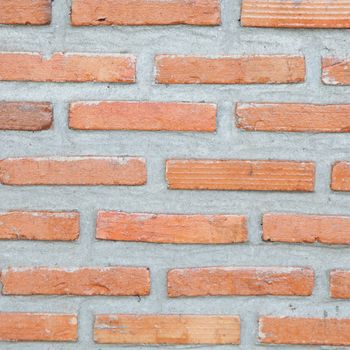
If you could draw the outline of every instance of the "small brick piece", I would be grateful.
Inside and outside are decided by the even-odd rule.
[[[11,158],[0,161],[0,183],[7,185],[89,185],[93,186],[98,185],[143,185],[146,181],[146,167],[145,160],[141,158],[123,157],[64,157],[60,158]]]
[[[156,82],[163,84],[262,84],[285,83],[299,83],[305,81],[305,65],[304,58],[299,56],[243,56],[239,57],[231,56],[225,56],[216,58],[192,56],[160,55],[156,57]]]
[[[131,241],[156,243],[199,244],[212,244],[235,243],[243,242],[247,241],[247,220],[245,216],[229,215],[182,215],[160,214],[147,214],[99,211],[97,221],[97,228],[96,239],[123,241]]]
[[[140,296],[149,295],[150,289],[150,274],[148,268],[118,267],[88,268],[65,269],[63,268],[12,268],[2,271],[1,276],[1,281],[3,285],[2,294],[7,295],[68,295],[91,296],[103,295],[112,296],[132,296],[136,295]]]
[[[175,269],[168,271],[168,296],[173,297],[217,296],[237,295],[242,296],[274,295],[277,296],[309,296],[312,294],[314,282],[314,274],[313,270],[306,268],[272,267],[253,267],[249,268],[243,267],[211,267],[209,268],[195,268]]]
[[[338,0],[318,0],[317,2],[314,0],[277,0],[273,1],[269,0],[242,0],[241,24],[244,26],[265,27],[311,28],[350,28],[350,7],[348,1]]]
[[[71,16],[72,24],[76,26],[89,25],[173,25],[177,24],[200,25],[220,25],[220,0],[169,0],[165,1],[161,0],[106,0],[101,2],[100,0],[73,0],[72,5],[72,14]]]
[[[29,313],[12,313],[2,312],[0,315],[0,341],[38,341],[61,342],[75,342],[78,338],[78,323],[76,315],[68,314],[51,314]]]
[[[95,320],[94,329],[94,341],[101,344],[145,344],[164,345],[169,344],[188,345],[193,344],[198,345],[202,344],[209,345],[240,344],[240,320],[238,316],[194,315],[97,315]]]
[[[71,53],[55,53],[52,57],[47,59],[38,53],[8,53],[2,52],[0,55],[0,81],[22,81],[45,82],[99,82],[122,83],[135,83],[135,57],[130,55],[106,55]]]
[[[250,131],[270,131],[293,132],[323,132],[327,133],[344,132],[350,132],[350,105],[323,105],[307,104],[269,103],[238,103],[236,110],[236,124],[238,128]]]
[[[350,59],[341,59],[330,57],[326,57],[322,59],[322,80],[324,84],[331,85],[350,85]]]
[[[350,299],[350,271],[340,270],[333,270],[330,274],[330,293],[332,298],[345,299]]]
[[[314,163],[310,162],[276,161],[270,161],[226,160],[168,160],[166,164],[166,176],[169,189],[195,190],[245,190],[268,191],[299,191],[312,192],[314,189],[315,167]]]
[[[51,0],[0,0],[0,24],[23,25],[43,25],[50,24],[51,20]]]
[[[78,212],[30,212],[12,211],[14,212],[0,213],[0,239],[11,240],[43,240],[48,241],[52,240],[63,241],[72,241],[78,239],[80,227],[79,229],[80,216]]]
[[[203,103],[154,102],[130,102],[122,101],[118,102],[107,101],[103,102],[80,102],[72,103],[70,107],[69,124],[70,128],[84,130],[135,130],[158,131],[179,131],[214,132],[216,129],[216,105]]]
[[[350,191],[350,162],[340,161],[335,163],[334,163],[332,168],[331,183],[331,189],[335,191]]]
[[[0,102],[0,130],[11,130],[34,131],[46,130],[51,127],[53,118],[53,111],[51,103],[29,102]]]
[[[279,317],[261,317],[259,321],[259,339],[261,343],[269,344],[314,345],[320,345],[343,346],[350,345],[350,319],[299,318]]]

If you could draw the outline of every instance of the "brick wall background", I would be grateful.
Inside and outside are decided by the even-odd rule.
[[[350,108],[349,104],[350,60],[350,1],[270,1],[244,0],[241,23],[241,0],[106,1],[74,0],[71,25],[69,0],[1,0],[0,5],[0,130],[0,260],[2,291],[0,298],[0,349],[116,349],[129,342],[128,349],[152,349],[170,342],[175,348],[230,349],[270,349],[305,349],[323,346],[350,346],[350,307],[349,208],[350,170],[349,157]],[[7,340],[28,341],[11,344]]]

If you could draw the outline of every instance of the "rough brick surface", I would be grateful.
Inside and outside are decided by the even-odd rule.
[[[343,59],[332,57],[324,57],[322,60],[322,80],[324,84],[331,85],[350,85],[350,59]]]
[[[95,320],[94,331],[94,338],[96,343],[131,344],[199,344],[215,345],[232,344],[239,344],[240,340],[240,318],[235,316],[198,315],[98,315]]]
[[[335,191],[350,191],[350,162],[340,161],[335,163],[334,163],[332,167],[331,184],[331,189]]]
[[[350,299],[350,271],[342,270],[333,270],[330,274],[330,294],[332,298],[346,299]]]
[[[314,279],[314,273],[311,269],[305,268],[291,268],[273,267],[243,268],[239,267],[235,268],[227,267],[211,267],[208,268],[173,269],[168,274],[168,294],[170,297],[197,296],[239,295],[278,295],[301,296],[308,296],[312,294]]]
[[[245,216],[231,215],[182,215],[160,214],[132,213],[114,212],[102,211],[98,213],[96,238],[106,240],[147,242],[156,243],[201,244],[212,244],[235,243],[245,242],[247,239],[247,221]]]
[[[159,0],[108,0],[104,1],[94,0],[73,0],[71,17],[73,25],[79,26],[84,25],[163,25],[178,24],[201,25],[216,25],[220,24],[220,0],[169,0],[165,1]]]

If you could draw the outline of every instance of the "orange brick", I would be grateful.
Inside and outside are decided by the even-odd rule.
[[[101,344],[152,344],[156,345],[177,344],[199,344],[213,345],[236,344],[240,343],[240,318],[235,316],[203,315],[97,315],[95,320],[94,329],[94,341]]]
[[[317,242],[325,244],[350,244],[350,217],[344,216],[314,215],[292,214],[271,213],[263,215],[263,240],[275,242],[302,243],[313,243]]]
[[[308,296],[312,294],[314,282],[314,274],[313,270],[306,268],[278,267],[211,267],[207,268],[195,268],[175,269],[168,271],[168,295],[171,297],[181,297],[239,295],[242,296],[270,295],[289,296]]]
[[[331,85],[350,85],[350,59],[341,59],[330,57],[326,57],[322,59],[322,80],[324,84]]]
[[[200,244],[210,244],[237,243],[247,241],[247,220],[245,216],[231,215],[183,215],[131,213],[99,211],[97,221],[97,229],[96,238],[107,240],[148,242],[157,243],[177,243]]]
[[[98,295],[117,296],[148,295],[150,291],[150,274],[148,268],[118,267],[88,268],[75,268],[71,269],[59,268],[43,268],[9,268],[1,272],[1,281],[3,285],[2,294],[7,295],[71,295],[94,296]]]
[[[0,315],[0,341],[42,341],[75,342],[78,338],[78,323],[76,315],[66,314],[51,314],[29,313],[12,313],[2,312]]]
[[[332,298],[346,299],[350,299],[350,271],[340,270],[333,270],[330,274],[330,293]]]
[[[0,239],[15,240],[43,240],[47,241],[51,240],[66,241],[72,241],[78,239],[79,236],[80,216],[78,212],[31,212],[11,211],[13,212],[0,213]]]
[[[46,58],[42,55],[38,53],[8,53],[2,52],[0,55],[0,81],[23,81],[46,82],[99,82],[122,83],[135,83],[135,57],[130,55],[109,55],[69,53],[55,53],[51,58]]]
[[[166,176],[169,188],[187,190],[193,189],[202,190],[245,190],[268,191],[301,191],[312,192],[314,188],[315,167],[314,163],[310,162],[276,161],[263,161],[258,160],[254,161],[242,160],[168,160],[166,164]]]
[[[216,58],[189,56],[163,55],[156,56],[156,82],[163,84],[261,84],[284,83],[299,83],[305,81],[305,63],[303,57],[295,56],[245,56],[240,57],[230,56],[225,56]]]
[[[350,162],[340,161],[335,163],[334,163],[332,167],[331,184],[331,189],[335,191],[350,191]]]
[[[272,344],[313,345],[333,345],[335,346],[350,345],[350,319],[332,319],[310,318],[302,318],[274,317],[270,316],[268,317],[261,317],[259,321],[259,339],[261,343]]]
[[[141,158],[123,157],[64,157],[60,158],[11,158],[0,161],[0,183],[7,185],[111,185],[143,185],[146,181],[146,167],[145,160]]]
[[[51,23],[51,0],[0,0],[0,24],[9,24],[16,25],[14,24],[22,25],[26,24],[33,25],[43,25]]]
[[[347,1],[339,0],[318,0],[317,2],[314,0],[277,0],[273,1],[269,0],[243,0],[242,4],[241,23],[243,26],[266,27],[312,28],[350,28],[350,6]]]
[[[31,102],[0,102],[0,130],[12,130],[35,131],[45,130],[50,128],[52,124],[53,112],[51,103]]]
[[[271,131],[294,132],[324,132],[328,133],[339,132],[350,132],[350,105],[326,105],[304,104],[272,103],[238,103],[236,110],[236,124],[238,128],[250,131]]]
[[[76,26],[87,25],[166,25],[177,24],[200,25],[220,25],[220,0],[169,0],[165,1],[161,0],[116,0],[112,1],[88,0],[73,0],[72,5],[72,12],[71,16],[72,24]]]
[[[69,121],[69,125],[72,129],[95,130],[131,130],[166,131],[189,131],[214,132],[216,129],[216,105],[203,103],[154,102],[147,102],[105,101],[103,102],[80,102],[72,103],[70,107]]]

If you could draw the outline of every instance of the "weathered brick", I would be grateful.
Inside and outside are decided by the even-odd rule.
[[[331,189],[335,191],[350,191],[350,162],[340,161],[335,163],[334,163],[332,167],[331,184]]]
[[[346,299],[350,299],[350,271],[342,270],[333,270],[330,274],[330,293],[332,298]]]
[[[150,291],[150,274],[148,268],[120,267],[72,268],[42,268],[10,268],[1,271],[1,281],[3,285],[2,294],[7,295],[80,295],[84,296],[103,295],[115,296],[148,295]]]
[[[314,163],[310,162],[277,161],[249,160],[168,160],[166,163],[166,176],[169,188],[187,190],[191,189],[204,190],[245,190],[268,191],[301,191],[312,192],[314,189],[315,167]]]
[[[181,131],[212,132],[216,130],[216,105],[204,103],[155,102],[107,101],[100,102],[75,102],[70,105],[69,122],[70,128],[84,130],[135,130],[158,131]]]
[[[97,315],[95,320],[94,329],[94,341],[101,344],[153,344],[157,345],[176,344],[199,344],[213,345],[236,344],[240,344],[240,319],[236,316],[202,315]]]
[[[285,83],[299,83],[305,81],[305,65],[304,58],[299,56],[224,56],[215,58],[194,56],[158,55],[156,58],[156,82],[163,84],[262,84]]]
[[[146,167],[145,160],[141,158],[125,157],[68,157],[54,158],[11,158],[0,161],[0,183],[7,185],[112,185],[143,185],[146,181]]]
[[[165,1],[161,0],[111,0],[107,1],[93,0],[73,0],[72,5],[72,12],[71,16],[72,24],[76,26],[87,25],[168,25],[175,24],[202,25],[220,25],[220,0],[169,0]]]
[[[22,81],[45,82],[99,82],[122,83],[135,83],[135,57],[130,55],[94,54],[68,53],[55,53],[50,58],[46,58],[42,55],[38,53],[12,53],[2,52],[0,55],[0,81]]]
[[[211,244],[236,243],[247,241],[247,220],[245,216],[231,215],[184,215],[162,214],[130,213],[119,212],[99,211],[97,221],[97,229],[96,236],[98,239],[122,241],[136,241],[141,242],[164,243]]]
[[[78,212],[60,212],[34,211],[30,212],[18,211],[11,211],[13,212],[0,213],[0,239],[13,240],[43,240],[47,241],[51,240],[64,241],[72,241],[78,239],[79,236],[80,216]]]
[[[269,295],[308,296],[312,294],[314,282],[314,271],[308,268],[278,267],[211,267],[207,268],[195,268],[175,269],[168,271],[168,295],[171,297],[183,297],[237,295],[244,296]]]
[[[350,59],[343,59],[332,57],[323,57],[322,60],[322,80],[324,84],[331,85],[350,85]]]

